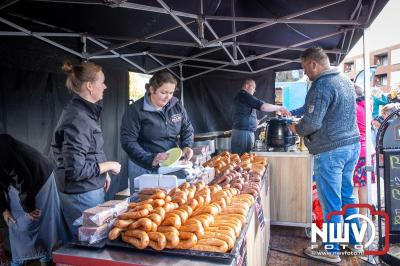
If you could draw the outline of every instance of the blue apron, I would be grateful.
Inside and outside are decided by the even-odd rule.
[[[42,257],[51,255],[53,248],[61,245],[65,242],[64,223],[61,217],[60,204],[53,172],[35,197],[35,207],[41,210],[41,215],[38,220],[32,221],[23,209],[19,196],[20,192],[12,186],[9,187],[8,194],[8,199],[11,212],[17,223],[8,222],[8,227],[13,261],[21,261],[37,259]]]

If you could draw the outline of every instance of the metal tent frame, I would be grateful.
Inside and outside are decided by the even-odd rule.
[[[31,36],[74,55],[84,60],[114,58],[118,58],[129,64],[138,71],[147,74],[151,74],[159,70],[167,69],[182,82],[215,71],[222,71],[249,74],[255,74],[295,62],[300,62],[296,59],[289,59],[278,55],[286,51],[302,51],[306,49],[301,46],[340,35],[343,35],[341,49],[326,50],[326,52],[336,56],[336,65],[342,58],[347,53],[353,38],[355,30],[367,24],[357,21],[363,8],[362,0],[358,1],[356,8],[348,20],[297,19],[298,17],[342,3],[347,0],[334,0],[279,18],[235,17],[235,0],[231,1],[232,16],[215,16],[205,15],[203,9],[203,0],[200,0],[198,13],[190,13],[173,10],[162,0],[156,0],[161,7],[132,3],[125,0],[86,1],[72,0],[33,0],[33,2],[45,2],[81,5],[100,5],[112,8],[130,9],[167,15],[173,18],[178,25],[168,28],[137,38],[97,35],[84,32],[75,32],[64,29],[64,32],[54,32],[56,26],[30,19],[32,22],[49,27],[49,32],[36,32],[0,16],[0,22],[18,31],[0,31],[0,36]],[[286,46],[236,41],[236,37],[277,24],[294,25],[299,24],[324,25],[338,25],[346,27],[333,32]],[[202,52],[189,56],[183,56],[145,51],[137,53],[126,53],[120,52],[121,48],[126,48],[138,43],[145,43],[200,48]],[[183,29],[191,38],[194,42],[186,42],[157,39],[155,37],[177,29]],[[232,21],[232,33],[220,37],[211,26],[210,21]],[[51,38],[54,37],[79,38],[82,43],[81,50],[74,50]],[[148,57],[160,66],[147,70],[130,59],[141,56]],[[274,50],[256,56],[251,54],[244,54],[241,47],[262,47]],[[205,57],[221,49],[225,54],[228,60],[217,60]],[[236,24],[239,20],[258,24],[236,32]],[[256,60],[269,61],[272,65],[256,69],[250,63]],[[182,68],[193,68],[204,71],[184,77]],[[9,0],[0,5],[0,10],[5,9],[19,2],[18,0]],[[86,49],[88,43],[95,44],[98,48],[95,52],[88,53]],[[206,40],[203,35],[207,29],[215,39]],[[198,30],[197,34],[187,26],[196,23]],[[169,63],[163,63],[161,58],[176,59],[176,61]],[[347,47],[344,47],[347,34],[351,34]],[[111,41],[124,41],[123,43],[108,45]],[[182,18],[192,19],[188,22],[184,22]],[[242,65],[246,65],[247,70],[238,67]],[[374,7],[374,3],[369,10],[370,15]]]

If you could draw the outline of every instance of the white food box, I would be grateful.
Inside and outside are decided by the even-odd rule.
[[[160,167],[158,169],[158,173],[161,174],[167,174],[169,173],[178,171],[184,169],[189,169],[193,167],[193,163],[190,161],[178,161],[178,162],[170,166]]]
[[[158,188],[169,189],[176,188],[178,185],[178,180],[176,176],[174,175],[149,174],[144,174],[134,179],[135,183],[134,186],[139,188],[139,190],[141,190],[145,188]]]

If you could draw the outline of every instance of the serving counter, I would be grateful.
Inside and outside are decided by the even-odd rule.
[[[311,227],[312,219],[312,186],[313,164],[313,156],[307,152],[253,152],[258,156],[267,157],[270,169],[271,203],[271,224],[278,225],[306,227]]]
[[[190,256],[179,256],[161,253],[151,250],[151,251],[121,248],[107,246],[101,249],[87,248],[80,247],[69,244],[53,252],[53,261],[58,265],[94,265],[98,266],[109,265],[178,265],[186,266],[189,265],[193,266],[212,265],[243,265],[243,261],[247,265],[262,266],[266,265],[270,237],[269,190],[269,172],[267,167],[267,171],[264,176],[262,189],[260,191],[259,200],[255,200],[262,204],[255,203],[251,208],[248,220],[243,228],[242,239],[238,239],[238,243],[241,243],[237,250],[241,250],[236,257],[228,261],[215,260],[211,257],[207,258],[203,258]],[[258,208],[258,207],[262,207],[262,213]],[[260,221],[264,221],[262,227]]]

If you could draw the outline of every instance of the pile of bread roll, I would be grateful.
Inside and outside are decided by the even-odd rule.
[[[122,240],[139,249],[150,247],[156,250],[163,250],[164,248],[185,249],[214,252],[227,252],[231,250],[245,223],[248,212],[254,201],[253,195],[245,194],[240,194],[236,188],[223,188],[216,184],[207,187],[202,181],[195,184],[184,183],[178,188],[172,190],[167,194],[161,190],[148,190],[141,195],[148,195],[152,192],[149,198],[140,202],[130,203],[128,211],[119,216],[113,228],[109,233],[109,239],[114,240],[121,236]]]
[[[246,153],[239,157],[239,154],[232,154],[228,152],[223,152],[206,162],[203,166],[214,167],[215,169],[216,177],[212,183],[217,184],[224,188],[232,187],[238,189],[243,194],[247,193],[252,195],[255,197],[260,193],[261,183],[261,178],[265,171],[265,167],[267,163],[267,159],[265,158]]]

